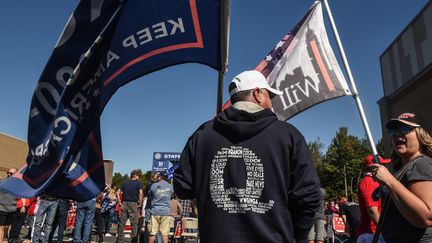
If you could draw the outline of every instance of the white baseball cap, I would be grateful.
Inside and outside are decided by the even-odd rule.
[[[245,71],[237,75],[230,83],[229,88],[229,92],[231,97],[235,94],[241,91],[251,90],[257,88],[262,88],[266,89],[269,93],[271,98],[272,98],[277,95],[281,95],[283,92],[280,91],[270,87],[265,77],[264,77],[262,73],[256,70],[248,70],[250,71]]]

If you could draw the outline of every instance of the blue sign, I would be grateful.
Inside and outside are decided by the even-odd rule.
[[[155,172],[159,172],[163,171],[165,172],[169,172],[168,169],[169,169],[175,165],[180,161],[180,157],[181,153],[175,152],[154,152],[153,157],[153,162],[152,171]]]

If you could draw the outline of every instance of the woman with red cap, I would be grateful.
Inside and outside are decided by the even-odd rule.
[[[412,113],[403,113],[397,118],[391,119],[386,125],[389,135],[391,136],[393,149],[392,161],[397,167],[398,170],[393,176],[383,165],[377,164],[370,165],[373,176],[381,185],[382,211],[379,225],[377,231],[381,228],[382,235],[387,242],[432,242],[432,143],[432,138],[419,121],[418,116]]]

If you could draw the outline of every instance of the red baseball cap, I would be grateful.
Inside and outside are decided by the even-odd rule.
[[[364,159],[364,165],[370,165],[374,164],[374,156],[370,154],[371,155],[367,155]],[[391,160],[389,159],[384,159],[379,156],[378,155],[380,163],[382,164],[386,164],[391,162]]]

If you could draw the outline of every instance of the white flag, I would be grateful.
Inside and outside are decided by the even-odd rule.
[[[277,89],[283,91],[283,95],[275,97],[272,101],[274,111],[278,114],[279,119],[286,120],[300,112],[312,106],[321,102],[342,96],[351,95],[349,88],[340,68],[328,40],[323,20],[321,3],[317,0],[302,20],[286,35],[282,39],[276,46],[255,69],[263,73],[272,87]]]

